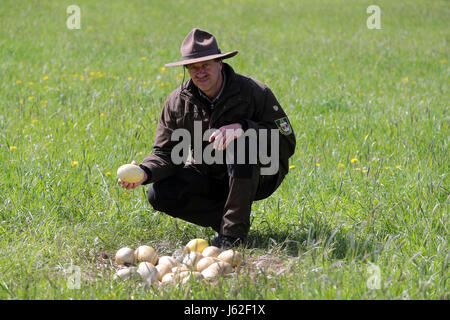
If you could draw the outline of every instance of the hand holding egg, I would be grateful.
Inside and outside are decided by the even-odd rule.
[[[122,188],[129,189],[133,189],[145,182],[148,178],[148,177],[144,170],[140,168],[134,159],[131,164],[125,164],[118,168],[117,173],[118,179],[118,183],[122,185]]]

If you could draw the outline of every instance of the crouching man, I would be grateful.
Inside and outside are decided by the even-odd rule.
[[[279,187],[288,171],[288,159],[294,154],[296,139],[288,118],[272,92],[267,86],[256,80],[236,73],[230,65],[222,61],[237,55],[237,51],[221,53],[214,36],[206,31],[195,28],[185,38],[181,46],[182,61],[170,63],[165,66],[184,66],[191,77],[171,93],[166,100],[156,130],[153,151],[139,165],[145,172],[144,178],[136,183],[128,183],[118,180],[122,187],[129,189],[149,184],[148,199],[154,209],[195,224],[213,229],[217,232],[212,244],[223,249],[245,244],[250,227],[250,217],[252,202],[269,197]],[[186,147],[191,150],[189,160],[187,155]]]

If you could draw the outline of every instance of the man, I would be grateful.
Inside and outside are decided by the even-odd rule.
[[[153,152],[145,158],[139,166],[146,172],[144,178],[137,183],[128,183],[118,180],[123,188],[131,189],[141,185],[151,184],[147,193],[149,201],[154,209],[201,226],[210,227],[217,232],[212,244],[222,248],[229,248],[245,243],[250,227],[251,202],[267,198],[278,188],[288,171],[288,159],[294,152],[296,142],[293,130],[285,113],[269,88],[257,80],[237,74],[230,66],[221,60],[237,55],[237,51],[221,53],[214,36],[208,32],[195,28],[186,37],[181,46],[182,61],[166,64],[166,66],[184,66],[188,71],[191,78],[171,93],[165,103],[156,130]],[[178,129],[185,129],[189,132],[192,160],[180,163],[174,160],[174,151],[179,141],[173,138]],[[276,156],[276,172],[267,173],[267,162],[250,160],[255,153],[268,148],[272,157]],[[208,148],[213,149],[214,159],[224,161],[200,161]],[[209,140],[195,141],[203,138],[205,132],[209,135]],[[237,141],[244,141],[240,149]],[[250,148],[256,141],[257,149]],[[252,131],[258,135],[246,135]]]

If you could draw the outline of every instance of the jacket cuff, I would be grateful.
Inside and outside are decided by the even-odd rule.
[[[248,128],[248,124],[246,120],[239,120],[238,123],[241,124],[243,130],[246,131]]]
[[[144,185],[149,184],[152,176],[152,174],[149,168],[146,167],[141,164],[139,164],[139,167],[144,170],[147,175],[148,179],[141,184]]]

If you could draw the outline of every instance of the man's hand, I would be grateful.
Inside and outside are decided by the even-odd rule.
[[[123,181],[119,178],[118,181],[119,184],[121,184],[122,188],[129,189],[133,189],[137,187],[146,181],[148,177],[146,173],[144,171],[144,178],[141,180],[135,183],[130,183]],[[137,165],[136,161],[133,160],[131,164],[136,165]]]
[[[225,150],[229,144],[231,142],[235,139],[239,138],[244,132],[240,123],[235,123],[234,124],[226,125],[221,127],[214,132],[209,138],[209,142],[214,141],[214,149],[221,150]]]

